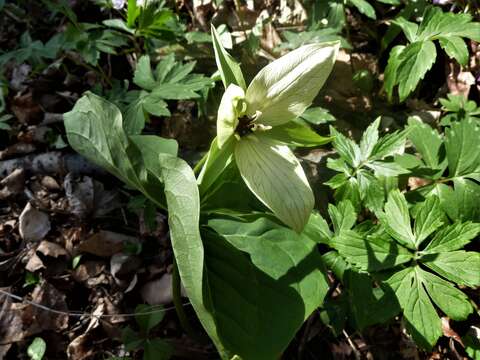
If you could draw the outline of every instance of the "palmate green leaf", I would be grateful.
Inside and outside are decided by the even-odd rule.
[[[399,164],[395,162],[391,161],[373,161],[366,163],[366,166],[374,171],[375,176],[384,176],[388,177],[402,175],[400,174],[405,174],[410,172],[409,170],[405,169]]]
[[[398,57],[398,67],[396,77],[396,83],[398,84],[399,98],[403,102],[412,91],[416,88],[418,84],[424,77],[426,73],[432,66],[436,58],[436,49],[434,43],[431,41],[421,41],[410,44],[402,51]]]
[[[421,156],[426,165],[432,168],[438,168],[440,163],[440,155],[439,153],[443,143],[442,139],[437,130],[433,129],[427,124],[423,123],[419,118],[413,117],[409,117],[408,124],[409,131],[408,136]]]
[[[440,199],[436,196],[430,196],[422,203],[418,212],[415,218],[414,230],[415,242],[417,249],[423,241],[431,234],[441,226],[443,225],[444,221],[444,214],[440,206]]]
[[[401,28],[409,42],[412,43],[416,41],[417,39],[418,26],[416,23],[408,21],[408,20],[401,16],[398,17],[391,22],[396,25],[397,25]]]
[[[326,144],[332,140],[332,138],[319,135],[308,126],[304,124],[294,121],[278,126],[274,127],[265,133],[265,135],[274,140],[282,143],[286,145],[302,147],[314,147]]]
[[[407,330],[412,336],[416,343],[429,351],[436,343],[439,338],[442,334],[441,321],[422,283],[422,279],[420,275],[421,269],[418,267],[410,267],[396,273],[386,280],[386,284],[390,285],[395,292],[398,300],[403,310],[404,317],[407,322],[406,326]]]
[[[398,190],[394,190],[389,193],[387,202],[385,205],[385,212],[380,215],[381,220],[387,231],[390,235],[407,248],[414,249],[416,248],[416,239],[411,228],[411,221],[407,202],[403,194]]]
[[[235,61],[228,53],[223,47],[218,34],[214,26],[212,24],[211,29],[212,39],[215,55],[216,64],[221,76],[225,89],[231,84],[235,84],[245,90],[246,90],[246,85],[240,66]]]
[[[463,285],[471,287],[475,287],[480,285],[480,253],[476,252],[458,251],[444,252],[432,255],[430,261],[430,257],[426,257],[423,263],[430,268],[447,279],[460,285]]]
[[[407,263],[412,259],[412,255],[408,250],[401,246],[397,245],[395,241],[385,234],[377,234],[367,237],[360,235],[354,231],[348,230],[343,230],[330,241],[330,245],[336,249],[347,261],[363,270],[370,271],[378,271],[395,267],[400,264]]]
[[[454,122],[450,127],[445,129],[445,145],[448,162],[449,174],[450,177],[473,176],[474,178],[476,174],[480,175],[480,142],[477,140],[480,133],[480,126],[476,120],[468,118],[458,122]]]
[[[437,232],[432,240],[423,251],[424,253],[431,254],[442,252],[447,252],[460,249],[474,239],[480,232],[480,224],[469,222],[461,223],[460,221],[443,228]]]
[[[316,242],[321,243],[328,244],[330,240],[333,235],[326,220],[319,214],[313,211],[302,233],[301,234]]]
[[[409,129],[405,129],[405,130],[393,132],[382,137],[375,145],[372,151],[370,158],[372,160],[381,160],[387,157],[399,154],[403,154],[407,135],[408,135]]]
[[[461,66],[466,66],[468,62],[469,54],[467,46],[465,42],[462,38],[455,36],[443,36],[439,38],[439,42],[441,46],[445,51],[449,57],[455,59]]]
[[[316,243],[303,236],[264,218],[251,223],[228,220],[210,220],[208,225],[218,233],[206,232],[205,240],[207,267],[212,308],[216,315],[217,328],[221,337],[228,346],[231,356],[236,353],[241,359],[261,360],[278,359],[306,318],[322,303],[328,289],[328,283],[325,276],[320,254],[316,250]]]
[[[251,117],[256,116],[257,123],[269,126],[277,126],[288,122],[299,116],[309,107],[330,74],[339,50],[340,42],[330,42],[305,45],[292,51],[271,63],[258,72],[250,84],[246,92],[247,110],[247,115]]]
[[[287,146],[277,144],[267,137],[259,135],[250,135],[242,138],[235,146],[235,159],[241,175],[247,185],[260,201],[268,207],[283,222],[298,232],[302,231],[309,218],[314,205],[314,196],[304,172],[298,160]]]
[[[480,185],[475,181],[466,178],[458,177],[453,180],[454,187],[453,189],[443,184],[438,184],[443,186],[439,196],[441,200],[443,209],[452,220],[471,221],[480,222]]]

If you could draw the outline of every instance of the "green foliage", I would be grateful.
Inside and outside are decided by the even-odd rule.
[[[129,327],[122,330],[122,340],[127,351],[143,349],[143,360],[167,360],[171,358],[173,351],[170,345],[160,338],[150,338],[149,332],[163,320],[164,314],[163,308],[146,305],[138,305],[135,310],[135,319],[139,329],[138,332]]]
[[[442,106],[442,110],[447,114],[441,119],[441,125],[445,126],[449,126],[454,121],[459,121],[466,118],[472,118],[479,119],[480,115],[480,109],[474,101],[466,99],[463,95],[458,95],[448,94],[447,99],[443,98],[439,99]]]
[[[392,133],[380,138],[378,129],[380,124],[380,118],[378,118],[365,131],[359,144],[344,136],[332,127],[330,128],[334,146],[340,158],[334,159],[328,158],[327,167],[340,173],[330,179],[326,184],[335,190],[335,197],[337,201],[350,200],[358,211],[363,204],[372,211],[380,211],[385,197],[385,178],[394,177],[409,172],[403,166],[393,160],[394,155],[403,153],[407,134],[406,130]]]
[[[144,126],[146,118],[142,115],[146,113],[157,116],[170,116],[170,111],[165,100],[181,100],[199,98],[200,96],[199,92],[212,85],[212,80],[199,74],[191,74],[196,62],[182,63],[176,61],[172,53],[160,61],[153,71],[149,56],[145,55],[140,58],[137,64],[134,75],[133,82],[144,90],[137,94],[137,99],[130,104],[126,110],[126,114],[128,125],[127,131],[133,133],[140,133]]]
[[[440,45],[449,57],[453,58],[462,65],[466,65],[468,58],[468,50],[463,38],[479,41],[480,37],[480,24],[472,21],[472,16],[468,14],[456,14],[443,11],[437,7],[428,7],[422,17],[422,22],[418,25],[401,17],[397,18],[394,23],[402,29],[409,43],[406,47],[398,45],[392,49],[385,73],[385,89],[390,101],[394,94],[394,87],[398,84],[399,101],[403,102],[414,90],[434,63],[437,55],[434,41],[438,40]]]

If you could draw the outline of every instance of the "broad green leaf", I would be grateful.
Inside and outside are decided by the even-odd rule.
[[[165,313],[162,308],[156,306],[152,306],[143,304],[139,304],[135,309],[135,319],[140,329],[144,335],[147,335],[149,331],[161,322],[163,318]]]
[[[469,52],[467,46],[465,42],[462,38],[454,36],[443,36],[439,38],[439,42],[441,46],[445,51],[449,57],[455,59],[460,65],[465,66],[467,65],[469,56]]]
[[[374,20],[376,19],[375,9],[365,0],[348,0],[349,3],[357,8],[359,12]]]
[[[378,271],[395,267],[397,265],[409,262],[412,258],[412,254],[406,249],[398,245],[387,234],[381,235],[377,234],[365,237],[360,235],[353,231],[347,230],[343,230],[330,241],[330,245],[336,249],[347,261],[355,265],[362,270],[371,271]]]
[[[339,233],[343,230],[349,230],[355,225],[357,218],[357,214],[352,204],[349,200],[344,200],[339,202],[337,206],[333,204],[328,204],[328,212],[331,219],[335,234]]]
[[[125,132],[129,135],[139,135],[143,131],[148,115],[145,114],[144,106],[145,98],[144,96],[140,96],[139,98],[133,101],[128,105],[124,111],[124,118],[123,125]],[[164,108],[168,112],[167,106],[166,102]]]
[[[444,227],[437,232],[431,242],[427,246],[423,252],[425,253],[432,254],[442,252],[447,252],[460,249],[465,245],[472,241],[480,232],[480,224],[469,222],[464,223],[456,222],[457,223]]]
[[[152,90],[156,87],[157,83],[154,77],[151,67],[150,58],[148,55],[143,55],[138,61],[134,74],[133,82],[137,85],[147,90]]]
[[[335,129],[334,127],[330,126],[330,133],[333,138],[333,144],[335,149],[344,160],[350,165],[355,168],[360,164],[362,156],[361,150],[359,146],[352,140],[346,137]]]
[[[220,336],[229,346],[229,350],[243,359],[261,360],[278,359],[306,318],[322,303],[328,289],[328,283],[325,276],[320,254],[316,250],[316,243],[263,217],[251,223],[243,223],[238,221],[214,219],[207,224],[219,234],[207,233],[205,241],[210,294]]]
[[[256,116],[255,122],[269,126],[277,126],[288,122],[299,116],[309,107],[330,74],[339,49],[339,42],[305,45],[272,62],[261,70],[253,79],[246,92],[246,98],[248,106],[246,114],[252,117]]]
[[[142,172],[140,160],[140,151],[135,147],[130,146],[128,138],[124,132],[121,113],[117,107],[93,93],[87,92],[83,97],[79,99],[72,110],[64,115],[67,137],[71,146],[78,152],[93,162],[101,166],[132,187],[143,189],[140,172]]]
[[[400,45],[396,45],[398,46],[393,47],[390,54],[387,65],[385,69],[384,78],[384,87],[388,97],[388,101],[391,102],[393,97],[394,88],[397,83],[398,74],[398,68],[400,64],[401,60],[400,61],[400,56],[403,52],[407,46]]]
[[[421,275],[425,289],[436,305],[449,317],[454,320],[461,321],[466,319],[473,310],[473,308],[468,298],[464,293],[457,289],[450,283],[437,276],[418,268],[417,270]]]
[[[379,116],[365,131],[362,136],[360,143],[360,148],[363,160],[367,160],[370,156],[376,143],[378,142],[379,136],[378,128],[379,128],[381,118]]]
[[[439,338],[442,334],[441,321],[423,286],[421,275],[419,273],[420,269],[417,267],[410,267],[396,273],[386,281],[396,293],[399,302],[403,310],[404,316],[407,322],[406,326],[407,330],[412,336],[416,343],[429,351],[436,343]]]
[[[36,337],[29,346],[27,350],[27,354],[31,360],[42,360],[45,354],[47,345],[45,341],[41,338],[40,337]]]
[[[140,149],[143,156],[145,163],[154,164],[158,163],[158,154],[165,153],[173,156],[177,156],[178,150],[178,144],[176,140],[172,139],[167,139],[154,135],[133,135],[128,138]]]
[[[437,130],[433,129],[427,124],[423,123],[418,117],[409,117],[408,122],[408,128],[410,129],[408,136],[414,145],[416,149],[420,154],[426,165],[432,168],[438,168],[440,161],[439,154],[443,141]]]
[[[415,244],[417,249],[423,241],[431,234],[441,226],[443,225],[444,221],[444,213],[441,211],[439,198],[436,196],[429,196],[421,205],[417,214],[415,218],[414,230],[415,240]]]
[[[480,126],[476,120],[469,118],[461,121],[452,123],[451,127],[445,129],[445,145],[448,161],[449,173],[450,177],[455,177],[468,175],[474,173],[480,173],[480,143],[478,140],[478,136],[480,133]]]
[[[262,135],[251,135],[243,137],[235,146],[235,159],[241,175],[247,185],[260,201],[266,205],[279,219],[298,232],[302,231],[309,218],[314,205],[314,196],[304,172],[298,160],[288,147],[284,145],[279,145]]]
[[[381,215],[382,222],[389,234],[403,245],[411,249],[416,249],[416,240],[411,228],[411,221],[407,202],[403,194],[398,190],[394,190],[389,193],[387,201],[385,205],[385,213]]]
[[[463,285],[471,287],[475,287],[480,285],[480,253],[476,252],[460,251],[451,251],[449,252],[444,252],[432,255],[432,259],[430,261],[428,257],[423,263],[430,268],[447,279],[459,285]]]
[[[426,73],[432,66],[436,58],[436,49],[434,43],[431,41],[419,41],[408,45],[400,54],[398,57],[398,66],[396,80],[398,87],[400,101],[404,101],[411,92],[416,88],[418,84],[424,77]]]
[[[454,187],[453,191],[449,186],[444,190],[440,196],[443,208],[451,219],[455,220],[480,222],[480,185],[475,181],[465,178],[458,177],[453,180]]]
[[[265,136],[282,143],[286,145],[302,147],[314,147],[328,143],[332,140],[330,137],[324,137],[319,135],[308,126],[294,121],[285,124],[273,127],[270,131],[265,132]]]
[[[240,87],[245,90],[246,88],[246,84],[240,67],[228,53],[223,47],[220,41],[219,36],[214,26],[212,24],[211,29],[212,40],[215,56],[216,63],[219,71],[225,88],[228,88],[229,84],[234,84]]]
[[[358,182],[356,178],[351,177],[341,186],[337,188],[334,194],[335,200],[338,202],[344,200],[349,200],[354,206],[356,211],[359,212],[361,211],[361,196]]]

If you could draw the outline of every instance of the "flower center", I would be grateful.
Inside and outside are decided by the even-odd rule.
[[[252,119],[247,116],[242,117],[238,119],[238,124],[235,130],[236,133],[241,137],[248,135],[252,133],[253,133],[254,126],[253,119]]]

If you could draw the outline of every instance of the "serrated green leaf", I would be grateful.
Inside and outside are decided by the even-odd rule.
[[[328,110],[320,107],[310,107],[304,111],[300,117],[302,119],[309,123],[316,125],[324,124],[330,122],[332,122],[336,120],[334,116],[330,114]]]
[[[471,287],[475,287],[480,285],[480,253],[463,251],[451,251],[449,252],[444,252],[433,255],[431,260],[427,257],[423,263],[430,268],[447,279],[459,285],[463,285]]]
[[[315,242],[320,243],[328,244],[333,234],[332,233],[325,219],[318,213],[312,212],[308,222],[303,230],[302,234]]]
[[[407,322],[406,327],[408,331],[418,345],[428,350],[432,348],[442,334],[441,321],[433,305],[428,296],[422,283],[422,279],[419,273],[420,269],[417,267],[411,267],[396,273],[386,281],[396,293],[399,302],[403,310],[404,316]]]
[[[467,46],[465,42],[462,38],[454,36],[443,36],[439,38],[439,42],[441,46],[445,51],[449,57],[455,59],[460,65],[465,66],[467,65],[469,56],[469,52]]]
[[[375,144],[374,148],[370,157],[371,160],[381,160],[387,157],[403,153],[405,147],[406,137],[408,134],[408,129],[394,132],[384,136]]]
[[[415,218],[414,230],[415,242],[417,249],[423,241],[436,230],[443,225],[444,221],[444,214],[441,210],[439,197],[435,196],[430,196],[422,203],[418,212]]]
[[[431,242],[426,247],[423,252],[431,254],[435,253],[452,251],[460,249],[474,239],[480,232],[480,224],[469,222],[464,223],[456,222],[456,223],[445,227],[439,230],[435,235]]]
[[[157,83],[154,77],[151,67],[150,58],[148,55],[144,55],[138,60],[136,68],[134,74],[133,82],[137,85],[147,90],[152,90],[156,87]]]
[[[231,84],[235,84],[245,90],[246,90],[246,84],[240,67],[228,53],[223,47],[218,34],[214,26],[212,24],[211,28],[211,32],[213,45],[217,67],[220,73],[225,89]]]
[[[244,359],[261,360],[275,360],[287,346],[306,318],[322,303],[328,289],[328,283],[325,276],[320,255],[315,249],[316,243],[291,230],[263,218],[251,223],[243,223],[238,221],[214,219],[207,224],[221,236],[210,233],[206,234],[205,244],[209,261],[207,265],[211,287],[213,309],[216,313],[217,325],[220,332],[228,343],[231,351]]]
[[[394,190],[389,193],[387,201],[385,205],[385,212],[381,216],[382,222],[389,234],[403,245],[411,249],[416,249],[416,240],[411,227],[411,221],[407,202],[403,194],[398,190]]]
[[[469,301],[468,297],[464,293],[457,289],[450,283],[431,273],[418,269],[422,277],[423,283],[428,294],[436,305],[449,317],[454,320],[461,321],[466,319],[473,310],[473,308]]]
[[[400,56],[403,52],[407,46],[400,45],[396,45],[398,46],[393,47],[390,53],[387,65],[385,69],[384,78],[384,87],[388,97],[388,101],[391,102],[393,97],[394,88],[397,83],[397,78],[398,68],[400,64]]]
[[[409,44],[398,56],[398,66],[396,80],[398,87],[400,101],[404,101],[412,91],[416,88],[418,84],[424,77],[426,73],[432,66],[436,58],[436,49],[434,43],[431,41],[420,41]]]
[[[367,167],[373,170],[376,176],[386,176],[388,177],[393,176],[397,176],[402,174],[406,174],[410,172],[409,170],[405,169],[399,164],[395,162],[391,161],[371,161],[366,163]]]
[[[397,25],[401,28],[409,42],[412,43],[416,41],[418,29],[418,25],[416,23],[408,21],[408,20],[401,16],[399,16],[392,21],[393,24]]]
[[[143,304],[139,304],[135,309],[135,319],[141,331],[146,335],[153,328],[161,322],[164,316],[164,312],[162,308],[157,307]]]
[[[344,200],[339,202],[337,206],[333,204],[328,204],[328,212],[331,219],[334,230],[336,234],[343,230],[349,230],[353,227],[356,222],[357,218],[357,214],[352,204],[349,200]]]
[[[452,177],[468,176],[475,173],[480,173],[480,142],[477,140],[480,133],[480,126],[476,120],[468,118],[461,121],[452,123],[450,128],[445,129],[445,147],[448,160],[449,176]]]
[[[334,127],[330,126],[330,133],[333,138],[333,143],[334,147],[342,158],[350,165],[355,168],[360,164],[362,155],[360,148],[354,141],[346,137],[335,129]]]
[[[409,131],[408,136],[414,145],[416,149],[420,154],[426,165],[432,168],[438,168],[440,161],[439,155],[440,149],[443,143],[442,139],[438,132],[427,124],[423,123],[419,118],[413,117],[409,117],[408,122]]]
[[[330,244],[333,247],[349,262],[355,265],[362,270],[371,271],[378,271],[392,268],[400,264],[409,262],[412,258],[412,254],[406,249],[398,245],[386,234],[380,235],[378,234],[366,237],[362,236],[351,230],[342,230],[336,236],[331,239]]]
[[[367,160],[370,156],[372,152],[374,147],[378,141],[379,137],[378,126],[379,128],[381,118],[379,117],[371,124],[370,124],[363,134],[360,143],[360,149],[362,156],[362,160]]]
[[[264,136],[258,135],[251,135],[242,138],[235,147],[235,159],[241,175],[248,187],[257,197],[263,203],[282,221],[300,233],[307,222],[314,205],[314,196],[304,172],[299,162],[289,148],[284,145],[279,145]]]

